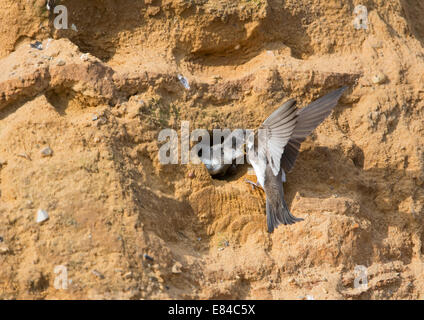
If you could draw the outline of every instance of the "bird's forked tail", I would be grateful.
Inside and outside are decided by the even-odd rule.
[[[295,217],[292,215],[283,197],[282,196],[272,201],[267,197],[266,202],[266,208],[267,220],[268,232],[271,233],[281,224],[288,225],[301,221],[305,219]]]

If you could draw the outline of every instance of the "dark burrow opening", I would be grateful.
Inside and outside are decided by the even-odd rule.
[[[236,180],[246,174],[250,165],[248,163],[245,155],[244,154],[238,158],[234,158],[231,164],[224,164],[211,167],[207,165],[207,160],[203,159],[203,153],[201,148],[197,154],[204,164],[212,178],[217,180],[232,181]],[[210,143],[203,147],[205,148],[210,148],[210,159],[214,158],[214,151],[222,153],[224,141],[229,135],[228,133],[221,137],[220,142],[213,143],[213,139],[211,139]],[[240,148],[240,140],[241,136],[236,137],[232,137],[232,148],[235,150]],[[244,141],[244,134],[242,137]],[[216,169],[217,166],[220,169]],[[243,148],[244,151],[244,145]]]

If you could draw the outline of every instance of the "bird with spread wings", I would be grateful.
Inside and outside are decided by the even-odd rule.
[[[264,189],[266,196],[266,209],[268,232],[272,233],[281,224],[287,225],[303,220],[292,215],[284,199],[283,184],[285,181],[285,173],[291,171],[298,155],[301,144],[306,138],[317,126],[323,122],[337,104],[339,99],[347,87],[343,87],[328,94],[311,103],[304,108],[300,109],[296,108],[296,101],[292,99],[286,102],[269,116],[263,123],[257,131],[252,133],[247,139],[247,152],[249,161],[252,165],[257,177],[257,183]]]

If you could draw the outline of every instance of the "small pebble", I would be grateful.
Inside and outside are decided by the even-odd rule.
[[[85,53],[81,55],[80,58],[82,61],[88,61],[89,60],[88,53]]]
[[[178,262],[177,262],[173,265],[172,269],[172,273],[177,274],[182,273],[181,268],[182,268],[182,264]]]
[[[144,259],[152,261],[154,261],[154,258],[146,254],[143,255]]]
[[[51,148],[49,147],[47,147],[41,150],[41,152],[42,156],[45,157],[49,157],[53,155],[53,152]]]
[[[63,60],[62,59],[58,60],[58,61],[56,65],[59,66],[63,66],[67,63]]]
[[[40,208],[37,212],[36,222],[39,223],[40,223],[49,219],[48,213],[45,211],[41,209]]]
[[[189,90],[190,88],[189,82],[188,81],[185,77],[180,74],[177,75],[179,76],[177,76],[179,80],[185,88],[185,89]]]
[[[30,46],[35,49],[39,50],[43,50],[43,47],[41,42],[39,41],[34,42],[36,43],[31,43]]]
[[[191,179],[195,178],[195,174],[192,170],[188,175],[189,178]]]
[[[72,30],[76,32],[78,32],[78,30],[75,24],[72,24],[71,27]]]
[[[4,240],[3,237],[0,236],[0,242],[1,244]]]
[[[92,120],[93,121],[97,121],[98,119],[97,115],[93,115]]]
[[[387,79],[386,75],[381,72],[380,72],[376,74],[372,77],[372,82],[375,84],[383,84]]]

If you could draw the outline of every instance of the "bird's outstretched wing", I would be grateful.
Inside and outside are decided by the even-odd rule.
[[[291,137],[296,126],[297,119],[298,115],[297,114],[296,101],[292,99],[285,103],[267,118],[259,129],[258,135],[258,154],[259,158],[266,158],[275,176],[280,172],[280,163],[284,149]]]
[[[290,139],[287,144],[281,160],[281,166],[285,172],[289,172],[293,167],[299,152],[300,146],[301,144],[306,138],[317,126],[323,122],[337,104],[341,96],[347,87],[342,87],[314,101],[304,108],[297,111],[297,122]]]

